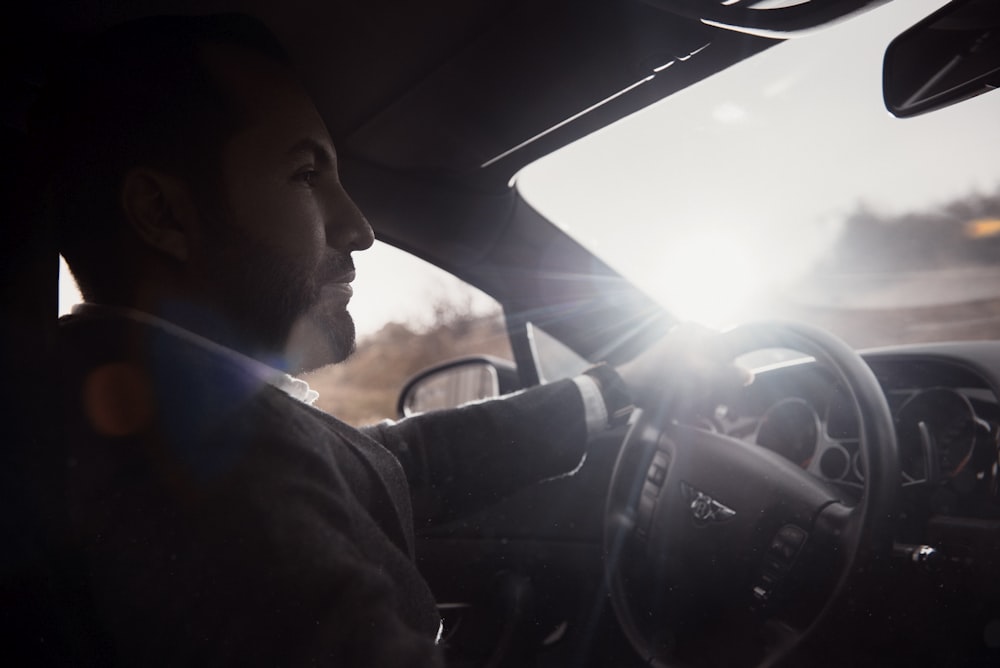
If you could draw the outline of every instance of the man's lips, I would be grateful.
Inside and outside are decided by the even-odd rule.
[[[356,272],[352,270],[335,278],[331,281],[332,283],[345,284],[351,283],[355,280],[356,276]]]
[[[324,285],[323,291],[337,296],[345,302],[349,300],[353,295],[353,289],[350,283],[354,280],[356,275],[354,271],[350,271],[335,278]]]

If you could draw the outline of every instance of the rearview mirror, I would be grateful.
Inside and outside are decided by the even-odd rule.
[[[483,356],[456,359],[424,370],[413,377],[403,386],[397,405],[398,416],[405,417],[430,411],[456,407],[468,403],[493,398],[517,389],[518,377],[514,365],[498,358]]]
[[[883,93],[886,107],[895,117],[910,117],[952,104],[1000,87],[1000,2],[996,0],[956,0],[918,23],[894,39],[886,51],[883,66]]]

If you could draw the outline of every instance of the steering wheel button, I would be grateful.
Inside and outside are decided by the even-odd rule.
[[[655,497],[651,497],[643,493],[640,497],[637,513],[636,530],[642,536],[646,535],[651,525],[656,502]]]
[[[762,578],[769,579],[779,577],[781,573],[785,571],[789,565],[788,561],[780,560],[772,556],[770,556],[765,558],[762,571]]]
[[[666,476],[666,470],[663,466],[658,466],[654,460],[648,472],[647,479],[651,482],[658,486],[662,485]]]
[[[807,534],[804,530],[797,526],[789,524],[782,527],[779,530],[776,537],[776,541],[779,540],[791,546],[796,550],[806,541]]]
[[[770,546],[770,553],[773,557],[778,559],[785,564],[789,564],[794,558],[797,552],[797,547],[789,544],[778,539],[775,539]]]
[[[669,455],[661,450],[655,453],[652,461],[647,472],[647,479],[658,485],[662,485],[665,480],[670,461]]]

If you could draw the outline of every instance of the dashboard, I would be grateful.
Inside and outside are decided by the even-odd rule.
[[[1000,376],[1000,342],[975,342],[901,348],[867,353],[863,355],[881,384],[894,419],[900,458],[902,504],[915,507],[904,517],[941,515],[1000,520],[1000,405],[996,390]],[[847,499],[860,496],[865,474],[858,443],[858,420],[852,400],[829,372],[808,359],[758,370],[753,384],[740,400],[719,408],[715,416],[716,427],[727,434],[775,452],[818,477],[844,490]],[[908,534],[911,541],[922,537]]]

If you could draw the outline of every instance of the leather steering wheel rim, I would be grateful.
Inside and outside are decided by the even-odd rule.
[[[685,537],[734,535],[732,540],[758,541],[779,526],[774,542],[797,527],[819,559],[831,559],[824,592],[809,610],[807,623],[793,627],[765,619],[763,603],[752,600],[747,612],[775,633],[747,665],[771,666],[801,644],[823,620],[845,591],[859,564],[888,556],[891,545],[891,525],[900,476],[892,414],[876,377],[858,353],[834,335],[803,323],[765,322],[742,325],[720,336],[727,357],[734,359],[742,354],[766,348],[787,348],[805,353],[830,372],[854,405],[858,419],[858,446],[865,473],[862,500],[850,506],[829,487],[800,468],[755,445],[672,422],[665,416],[636,410],[611,477],[605,512],[604,549],[605,574],[614,612],[625,635],[642,658],[651,665],[667,668],[699,664],[681,650],[672,628],[659,626],[659,613],[680,625],[682,610],[651,611],[666,594],[655,589],[667,582],[671,591],[683,589],[671,568],[651,561],[675,562],[681,573],[689,563],[697,570],[720,555],[709,551],[683,562],[689,543],[673,544]],[[708,460],[714,466],[720,461],[743,477],[731,481],[740,493],[697,471]],[[756,554],[733,563],[751,573]],[[839,552],[834,558],[822,554],[823,548]],[[699,604],[692,597],[690,605],[697,615]],[[755,579],[770,571],[763,567]],[[721,459],[706,460],[713,453]],[[766,541],[763,560],[769,554]]]

